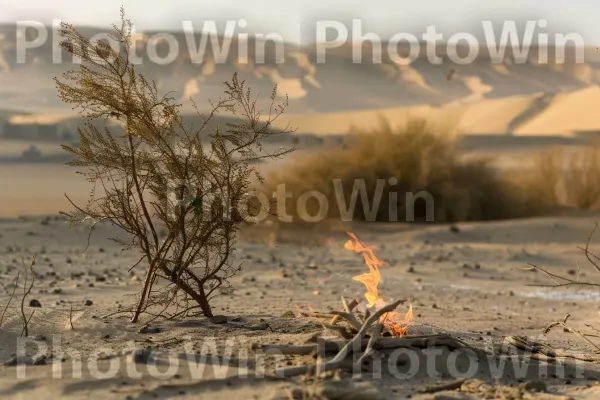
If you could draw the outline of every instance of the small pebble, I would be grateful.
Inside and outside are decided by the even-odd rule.
[[[37,300],[36,299],[32,299],[31,301],[30,299],[29,306],[32,307],[36,308],[40,308],[42,307],[41,303]]]

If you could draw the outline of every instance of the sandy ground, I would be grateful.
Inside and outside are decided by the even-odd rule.
[[[198,315],[170,321],[145,316],[139,324],[131,324],[128,315],[119,312],[133,303],[144,275],[141,266],[128,272],[139,257],[134,251],[125,251],[107,239],[119,233],[107,224],[97,225],[87,252],[87,231],[84,227],[69,228],[56,212],[70,209],[65,192],[77,203],[85,202],[90,186],[68,166],[49,164],[2,164],[0,176],[0,317],[11,295],[18,272],[22,274],[20,284],[0,326],[0,398],[94,398],[125,399],[186,398],[301,399],[314,390],[327,399],[478,398],[482,396],[453,391],[432,395],[418,393],[425,388],[455,379],[467,372],[490,383],[499,382],[517,386],[520,382],[543,381],[550,392],[577,398],[598,398],[596,383],[600,377],[598,363],[566,359],[563,365],[497,354],[493,348],[510,335],[522,335],[574,353],[591,355],[590,346],[575,335],[556,330],[543,337],[543,328],[571,313],[569,322],[576,329],[594,334],[600,322],[597,306],[599,291],[570,288],[551,289],[531,286],[553,282],[543,274],[522,270],[531,263],[569,277],[584,279],[595,281],[598,274],[577,247],[583,245],[600,215],[590,214],[513,221],[460,224],[456,230],[445,225],[355,224],[306,231],[291,227],[262,226],[244,228],[235,258],[243,264],[243,271],[232,280],[236,291],[214,299],[214,314],[226,317],[213,321]],[[489,353],[485,358],[465,359],[464,354],[445,350],[433,360],[421,350],[414,350],[417,360],[408,359],[417,369],[379,376],[342,374],[316,381],[277,378],[274,368],[315,362],[309,357],[287,357],[253,351],[252,344],[303,344],[316,333],[329,334],[318,319],[301,315],[341,309],[341,298],[363,298],[364,287],[352,277],[369,271],[362,257],[343,248],[349,231],[354,232],[364,243],[377,246],[376,255],[390,264],[381,268],[380,293],[385,300],[408,299],[398,310],[401,314],[413,306],[414,318],[409,335],[447,333]],[[31,316],[28,335],[24,334],[20,305],[24,270],[20,258],[38,254],[33,290],[24,303],[25,317]],[[532,148],[524,147],[491,148],[477,152],[496,156],[503,166],[518,163]],[[18,360],[45,365],[5,366],[24,354],[31,357]],[[153,353],[149,364],[136,358]],[[152,330],[142,333],[139,329],[148,323]],[[35,299],[42,307],[30,307]],[[270,166],[259,166],[264,174]]]
[[[142,324],[132,325],[124,315],[114,313],[134,300],[132,296],[140,287],[141,270],[127,271],[137,258],[133,251],[124,251],[105,239],[117,233],[109,225],[99,225],[94,231],[90,248],[84,253],[87,235],[83,228],[70,228],[59,218],[29,217],[3,219],[0,223],[0,305],[7,304],[20,263],[20,255],[27,257],[38,252],[35,286],[24,307],[27,315],[36,310],[29,324],[29,338],[21,340],[20,287],[0,330],[0,362],[7,362],[18,352],[17,343],[26,343],[26,355],[45,355],[59,360],[48,366],[0,366],[0,398],[210,398],[279,399],[296,398],[309,389],[298,379],[273,378],[273,367],[299,363],[298,358],[267,357],[266,362],[250,349],[251,343],[303,343],[313,334],[324,330],[317,319],[304,317],[284,318],[282,313],[314,310],[323,312],[340,309],[340,297],[360,297],[365,293],[362,285],[351,278],[368,270],[361,257],[342,247],[349,236],[343,231],[312,233],[263,227],[244,230],[235,259],[245,262],[243,270],[234,280],[235,292],[214,299],[214,313],[228,317],[216,323],[199,316],[172,321],[156,320],[149,325],[157,330],[139,334]],[[390,264],[381,268],[380,294],[388,301],[405,297],[413,305],[415,320],[409,334],[449,333],[482,350],[510,335],[530,335],[555,347],[590,354],[587,345],[573,334],[555,331],[542,338],[544,327],[569,313],[572,327],[594,333],[586,324],[600,327],[597,291],[540,288],[527,285],[550,283],[543,274],[520,270],[531,262],[559,274],[574,274],[580,264],[580,278],[594,280],[597,274],[576,247],[585,244],[597,215],[458,225],[458,232],[446,226],[411,226],[400,224],[356,224],[348,227],[365,243],[377,245],[376,255]],[[452,356],[444,352],[434,364],[423,362],[409,380],[391,376],[353,378],[343,375],[317,383],[317,388],[329,398],[417,398],[419,389],[455,378],[449,367]],[[533,361],[525,362],[526,376],[502,369],[501,380],[515,385],[520,380],[543,380],[550,391],[578,398],[597,398],[598,363],[568,361],[563,372],[550,365]],[[157,357],[148,366],[134,363],[131,351],[146,348],[153,350]],[[476,365],[475,376],[494,382],[485,362]],[[449,391],[444,398],[480,398]],[[428,365],[441,375],[432,377],[424,368]],[[27,306],[33,298],[41,304],[41,309]],[[435,395],[419,395],[423,398],[443,398]],[[193,353],[204,354],[206,358],[193,358]],[[83,359],[81,370],[74,360]]]

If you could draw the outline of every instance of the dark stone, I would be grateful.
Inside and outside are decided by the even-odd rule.
[[[37,300],[36,299],[32,299],[31,301],[30,299],[29,306],[32,307],[36,308],[40,308],[42,307],[41,303]]]
[[[520,384],[519,385],[519,389],[523,391],[536,392],[544,393],[547,392],[547,387],[545,383],[540,381],[531,381],[527,382],[524,382]]]
[[[152,351],[149,349],[139,349],[134,351],[131,355],[131,361],[134,363],[143,364],[147,364],[150,360],[152,356]]]
[[[145,334],[151,334],[160,333],[162,330],[160,328],[156,327],[144,326],[138,330],[138,333]]]

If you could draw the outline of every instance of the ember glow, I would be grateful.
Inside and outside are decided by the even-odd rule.
[[[375,310],[379,309],[387,304],[380,296],[378,290],[378,285],[381,279],[379,268],[387,264],[383,261],[379,260],[375,255],[373,246],[365,246],[352,232],[347,232],[352,239],[345,242],[345,249],[361,254],[369,268],[369,272],[355,276],[352,279],[364,284],[366,288],[365,298],[369,309]],[[395,312],[390,312],[383,316],[381,321],[390,331],[394,335],[402,336],[406,335],[408,326],[412,323],[413,319],[412,304],[405,316]]]

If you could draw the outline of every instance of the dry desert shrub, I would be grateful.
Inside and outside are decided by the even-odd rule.
[[[113,239],[124,247],[140,250],[139,264],[146,267],[145,279],[136,306],[131,310],[134,323],[144,311],[157,307],[153,314],[172,317],[199,308],[206,317],[212,316],[210,298],[229,289],[229,279],[241,268],[232,258],[238,231],[249,211],[245,206],[256,171],[253,166],[257,159],[281,157],[289,151],[281,148],[270,154],[261,148],[262,141],[277,133],[270,128],[271,123],[282,113],[287,103],[275,104],[276,88],[272,94],[272,106],[264,120],[249,89],[234,76],[231,82],[225,82],[225,97],[212,104],[212,111],[205,117],[197,113],[205,121],[201,126],[191,127],[184,123],[179,106],[169,95],[159,95],[155,84],[137,73],[131,58],[132,42],[132,23],[123,17],[120,26],[115,25],[113,38],[119,46],[117,51],[104,42],[92,42],[68,24],[63,24],[60,33],[63,37],[62,48],[82,59],[81,68],[66,73],[62,79],[56,79],[60,99],[80,109],[83,115],[93,122],[109,118],[117,119],[124,128],[124,133],[116,133],[107,128],[101,130],[90,122],[79,129],[80,143],[78,147],[63,146],[74,158],[70,165],[76,167],[94,186],[88,203],[84,206],[73,204],[74,211],[65,213],[71,223],[89,223],[94,225],[101,221],[107,221],[121,228],[127,236]],[[239,122],[220,127],[209,123],[214,114],[223,113],[238,118]]]
[[[504,177],[492,164],[493,159],[480,157],[467,157],[460,151],[458,138],[450,127],[442,127],[439,131],[424,119],[412,119],[401,129],[394,129],[383,119],[379,127],[370,131],[356,131],[343,148],[328,149],[318,153],[295,157],[293,163],[268,177],[268,192],[274,192],[283,188],[291,193],[285,201],[285,212],[295,216],[297,220],[307,221],[306,214],[316,220],[325,216],[335,219],[349,220],[398,221],[427,221],[446,222],[476,220],[489,220],[524,216],[533,212],[515,185]],[[316,198],[310,198],[309,192],[323,193],[321,204]],[[282,208],[278,208],[277,216],[283,215]],[[356,202],[354,208],[350,207],[353,197]]]
[[[515,183],[519,185],[532,203],[546,209],[561,207],[589,210],[600,210],[600,145],[593,144],[585,147],[573,147],[569,148],[563,147],[551,148],[540,152],[534,156],[528,166],[524,166],[523,170],[513,176]]]

